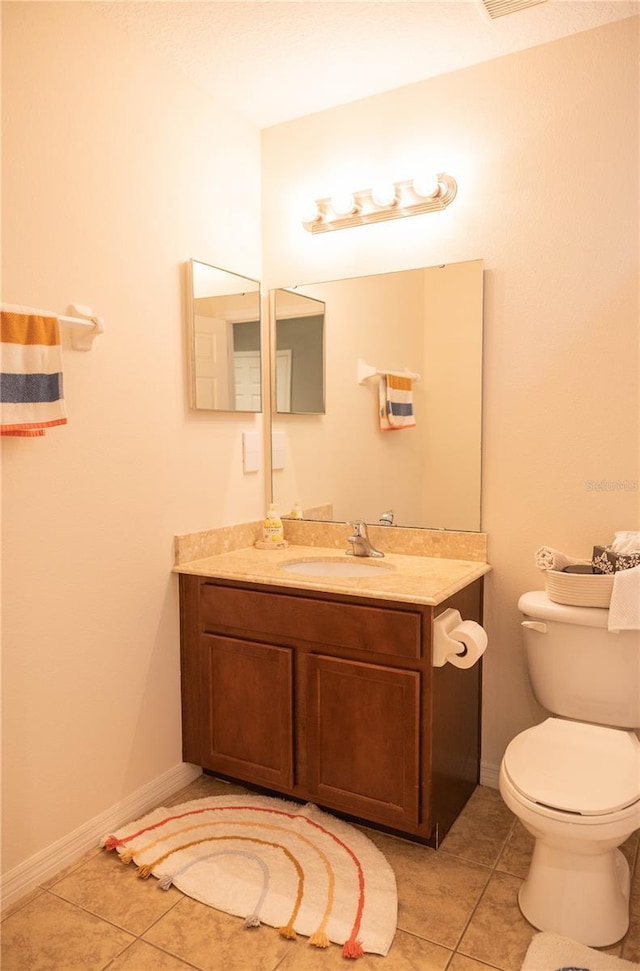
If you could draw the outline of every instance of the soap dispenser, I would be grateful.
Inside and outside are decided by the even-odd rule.
[[[282,545],[284,541],[283,525],[281,520],[275,503],[270,503],[268,511],[263,524],[263,542],[273,546]]]
[[[295,502],[293,505],[290,515],[290,518],[300,520],[304,518],[302,510],[299,503]]]

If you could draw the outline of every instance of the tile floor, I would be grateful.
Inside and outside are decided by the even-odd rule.
[[[176,888],[159,893],[155,880],[142,881],[113,854],[97,849],[19,902],[3,915],[1,971],[195,971],[336,971],[346,966],[338,945],[321,951],[305,946],[305,938],[289,942],[265,926],[254,932],[245,930],[240,919],[225,915],[182,895]],[[366,829],[368,835],[384,853],[396,873],[399,903],[398,931],[388,956],[365,955],[353,967],[363,971],[519,971],[535,929],[521,916],[515,898],[527,869],[532,840],[505,806],[497,790],[478,787],[438,851]],[[637,833],[622,847],[634,871],[631,926],[624,940],[606,951],[640,963],[640,843]],[[205,775],[164,803],[170,805],[200,797],[245,791]]]

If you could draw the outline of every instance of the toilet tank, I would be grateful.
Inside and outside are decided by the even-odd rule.
[[[550,601],[544,591],[523,593],[517,605],[523,616],[522,628],[527,665],[533,691],[540,704],[550,712],[564,717],[627,729],[640,727],[640,631],[622,631],[615,633],[608,630],[608,610],[603,608],[569,606]]]

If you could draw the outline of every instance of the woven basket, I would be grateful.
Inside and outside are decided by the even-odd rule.
[[[575,574],[549,570],[545,572],[545,585],[548,598],[555,602],[567,605],[609,608],[614,576],[606,574]]]

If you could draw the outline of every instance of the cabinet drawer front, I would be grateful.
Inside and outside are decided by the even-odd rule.
[[[329,602],[298,597],[225,587],[204,583],[201,589],[200,616],[203,632],[224,628],[319,644],[415,659],[421,656],[421,615],[415,612],[345,603]]]

